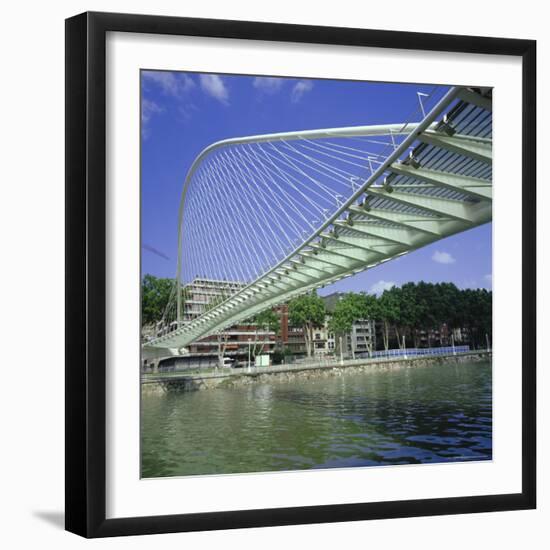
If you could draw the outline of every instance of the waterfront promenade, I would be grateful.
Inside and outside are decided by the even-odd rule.
[[[142,388],[145,392],[190,391],[245,385],[257,381],[265,382],[267,378],[271,381],[310,378],[318,376],[338,376],[348,372],[365,372],[382,368],[405,368],[426,365],[484,361],[490,360],[493,352],[485,350],[472,350],[441,353],[440,348],[424,349],[419,353],[407,355],[366,358],[342,361],[336,358],[323,358],[307,361],[297,364],[285,364],[267,367],[250,367],[226,369],[210,369],[206,371],[178,371],[158,373],[144,373],[141,378]]]

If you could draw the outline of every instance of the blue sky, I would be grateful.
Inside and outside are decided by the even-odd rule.
[[[171,278],[175,275],[177,252],[177,209],[185,176],[194,159],[204,147],[221,139],[248,135],[332,127],[394,123],[421,119],[417,92],[432,92],[434,87],[430,85],[294,79],[261,79],[249,76],[217,75],[155,71],[143,71],[141,80],[142,92],[142,183],[142,273]],[[491,288],[492,223],[446,239],[320,290],[320,294],[348,290],[378,292],[390,286],[410,281],[451,281],[461,288]],[[439,97],[447,90],[439,88],[435,95]]]

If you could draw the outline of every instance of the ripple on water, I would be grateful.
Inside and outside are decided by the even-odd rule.
[[[370,466],[477,460],[490,460],[492,456],[492,417],[491,366],[488,362],[447,366],[435,366],[357,374],[306,381],[254,385],[242,388],[220,389],[181,394],[144,395],[142,401],[142,476],[151,477]]]

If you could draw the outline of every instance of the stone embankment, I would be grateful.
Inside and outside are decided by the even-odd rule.
[[[182,392],[222,388],[239,387],[256,383],[286,383],[297,380],[317,379],[321,377],[329,377],[386,370],[421,367],[435,365],[447,365],[468,362],[481,362],[491,360],[492,353],[485,351],[473,351],[454,354],[433,356],[420,356],[409,358],[384,358],[349,361],[342,363],[322,363],[295,365],[282,365],[269,367],[246,369],[234,369],[201,374],[169,373],[142,376],[142,393],[163,393],[171,391]]]

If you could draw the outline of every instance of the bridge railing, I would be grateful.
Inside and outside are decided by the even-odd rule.
[[[370,357],[376,358],[379,357],[401,357],[405,356],[409,357],[424,355],[445,355],[470,351],[469,345],[463,345],[459,346],[449,346],[429,348],[416,348],[394,349],[374,351]],[[367,357],[370,355],[361,353],[361,357]]]

